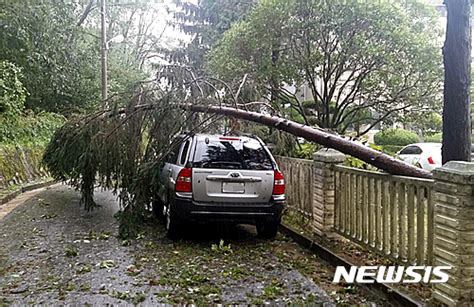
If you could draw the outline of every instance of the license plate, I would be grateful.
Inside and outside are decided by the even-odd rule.
[[[245,192],[245,183],[235,182],[223,182],[222,185],[222,192],[225,193],[234,193],[241,194]]]

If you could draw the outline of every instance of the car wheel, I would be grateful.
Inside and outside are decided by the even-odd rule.
[[[270,239],[275,237],[278,231],[279,221],[275,222],[267,222],[257,223],[256,228],[257,228],[257,232],[260,237]]]
[[[167,236],[171,239],[176,239],[180,237],[181,231],[181,224],[182,224],[179,218],[174,211],[170,209],[170,205],[168,205],[166,211],[166,226]]]

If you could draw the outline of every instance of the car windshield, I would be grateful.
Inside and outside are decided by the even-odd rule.
[[[198,141],[193,162],[193,167],[200,168],[231,169],[262,170],[272,170],[273,168],[272,162],[268,154],[259,142],[253,139],[245,139],[235,138],[235,140],[206,140]]]

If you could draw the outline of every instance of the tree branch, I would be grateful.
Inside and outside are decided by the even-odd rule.
[[[83,13],[80,18],[76,24],[77,27],[80,27],[86,19],[91,11],[95,8],[93,6],[94,0],[90,0],[85,9]]]

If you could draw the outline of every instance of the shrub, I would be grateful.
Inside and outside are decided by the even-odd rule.
[[[296,151],[295,149],[294,157],[303,159],[307,159],[312,160],[313,158],[313,153],[320,149],[320,146],[316,144],[310,143],[302,143],[304,144],[300,144],[300,146],[296,146]]]
[[[20,80],[22,78],[21,69],[12,63],[5,61],[0,61],[0,116],[7,117],[16,116],[20,114],[23,109],[27,93],[25,88]]]
[[[368,164],[365,162],[357,158],[347,155],[345,161],[344,160],[344,165],[347,166],[360,169],[368,169]]]
[[[371,170],[377,170],[377,168],[357,158],[353,157],[349,155],[346,155],[346,158],[343,165],[347,166],[360,169]],[[372,144],[369,144],[370,148],[379,151],[383,151],[383,148],[380,146]]]
[[[402,129],[387,129],[374,134],[374,141],[376,145],[392,145],[405,146],[412,143],[416,143],[420,141],[418,135],[413,132]]]
[[[442,133],[438,133],[430,135],[424,137],[424,142],[428,142],[441,143],[442,141]]]
[[[394,155],[405,146],[393,145],[385,145],[383,146],[382,147],[382,151],[385,153],[393,156]]]
[[[441,143],[442,141],[442,132],[430,135],[424,137],[424,142],[430,142]],[[474,135],[471,135],[471,141],[474,145]]]
[[[0,114],[0,144],[23,144],[27,143],[46,144],[54,133],[54,131],[64,124],[65,120],[63,116],[53,113],[42,112],[38,113],[29,112],[16,117],[5,117]]]

